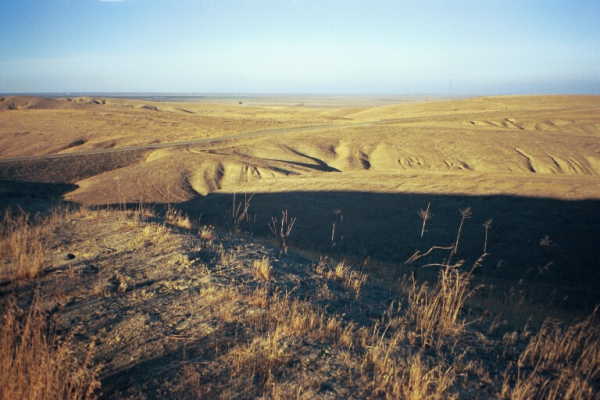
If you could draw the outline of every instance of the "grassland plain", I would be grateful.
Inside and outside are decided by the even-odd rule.
[[[70,360],[79,377],[72,392],[107,398],[285,398],[596,398],[599,384],[598,304],[600,295],[596,243],[599,231],[600,98],[592,96],[521,96],[376,105],[331,103],[321,106],[262,103],[151,102],[143,100],[84,98],[61,99],[1,98],[0,120],[2,207],[19,206],[51,217],[24,217],[20,213],[3,217],[1,298],[7,322],[24,312],[31,324],[4,324],[4,363],[19,374],[5,382],[33,380],[20,365],[36,364],[34,355],[19,359],[19,341],[10,340],[33,331],[32,342],[46,341],[45,359]],[[279,228],[283,209],[295,222],[283,242]],[[35,398],[3,382],[5,397]],[[273,230],[288,254],[267,238]]]

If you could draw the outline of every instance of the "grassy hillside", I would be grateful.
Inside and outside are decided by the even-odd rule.
[[[437,278],[429,284],[417,281],[409,275],[400,277],[393,287],[354,264],[326,257],[314,262],[293,252],[284,256],[277,248],[242,233],[232,234],[196,222],[174,209],[152,210],[140,207],[136,210],[96,210],[56,211],[44,220],[8,215],[3,219],[0,299],[5,321],[1,329],[2,363],[9,375],[3,375],[1,398],[184,398],[409,398],[590,399],[599,393],[600,326],[597,312],[566,325],[550,318],[543,323],[511,321],[512,315],[492,312],[477,306],[476,296],[483,288],[473,283],[473,273],[487,263],[485,254],[473,264],[464,264],[456,257],[442,258],[435,268]],[[39,378],[50,369],[57,384],[40,391]],[[463,235],[459,229],[455,247]]]

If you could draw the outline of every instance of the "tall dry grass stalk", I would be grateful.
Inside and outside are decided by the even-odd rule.
[[[470,207],[458,210],[461,218],[457,228],[456,238],[451,245],[443,246],[433,246],[424,252],[417,250],[404,262],[407,264],[411,264],[431,254],[437,250],[447,251],[448,253],[446,260],[443,264],[438,264],[436,265],[448,266],[452,264],[452,259],[454,255],[458,254],[459,243],[460,243],[462,237],[465,221],[472,217],[472,211]],[[424,231],[427,220],[431,218],[429,203],[427,209],[419,211],[419,214],[423,221],[421,233],[422,238]],[[486,231],[486,246],[487,244],[487,229]]]
[[[288,240],[294,227],[296,221],[296,217],[289,217],[288,210],[284,209],[282,212],[281,218],[273,217],[272,216],[271,221],[269,224],[269,228],[272,234],[279,240],[280,250],[282,254],[287,254],[288,250]]]
[[[420,234],[420,238],[423,238],[426,228],[427,223],[431,217],[430,205],[431,205],[429,201],[426,208],[427,209],[423,209],[419,210],[418,214],[422,221],[421,229]]]
[[[484,239],[483,254],[487,254],[488,246],[488,237],[493,221],[493,219],[487,219],[484,223],[483,225],[484,229]]]
[[[14,301],[10,301],[4,311],[0,331],[0,400],[34,400],[45,399],[68,400],[93,399],[100,384],[97,378],[97,370],[91,367],[91,350],[82,360],[78,360],[72,347],[68,340],[61,340],[51,332],[44,316],[35,302],[28,310],[23,310],[16,306]]]
[[[0,262],[7,262],[4,265],[0,264],[0,279],[6,279],[10,280],[19,279],[28,279],[33,278],[39,274],[42,270],[45,257],[44,237],[48,230],[49,225],[46,220],[34,226],[29,215],[25,213],[13,214],[15,213],[6,212],[0,226]]]
[[[457,231],[456,239],[455,240],[453,249],[450,253],[447,260],[446,264],[451,264],[453,256],[458,254],[459,245],[462,235],[464,224],[466,220],[472,218],[472,209],[469,207],[458,210],[461,217]]]
[[[250,221],[250,216],[249,211],[254,194],[251,194],[249,197],[245,192],[244,195],[243,200],[239,201],[237,199],[237,194],[234,192],[232,200],[232,210],[231,219],[234,231],[239,231],[244,223],[248,224]]]

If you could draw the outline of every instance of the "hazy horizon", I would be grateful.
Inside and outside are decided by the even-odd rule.
[[[337,95],[464,96],[518,94],[600,94],[600,28],[596,20],[600,12],[600,2],[584,0],[575,2],[530,0],[516,3],[499,1],[417,2],[305,1],[181,0],[174,4],[163,0],[22,0],[0,3],[0,32],[4,39],[0,44],[0,93],[145,93],[235,95]]]

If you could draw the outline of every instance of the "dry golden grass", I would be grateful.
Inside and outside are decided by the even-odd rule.
[[[44,223],[48,223],[49,221],[42,222],[41,224],[33,225],[30,220],[30,216],[24,213],[18,214],[13,214],[6,211],[0,227],[0,258],[4,259],[8,264],[0,266],[0,278],[9,280],[18,279],[28,279],[33,278],[41,272],[45,258],[45,250],[44,237],[48,231],[48,226],[44,227]]]
[[[158,217],[155,210],[140,203],[139,203],[133,208],[127,208],[123,203],[117,210],[105,209],[106,216],[111,217],[117,217],[119,221],[129,224],[133,226],[143,226],[149,219]]]
[[[476,289],[473,285],[473,269],[464,271],[460,264],[442,265],[435,281],[427,285],[411,280],[404,283],[399,297],[381,317],[362,313],[361,307],[372,307],[371,282],[366,287],[367,275],[355,271],[346,263],[320,263],[316,268],[320,282],[335,281],[350,291],[357,301],[319,304],[312,299],[279,289],[277,285],[285,277],[283,273],[274,281],[271,260],[267,257],[251,262],[249,270],[239,272],[247,266],[233,248],[218,241],[213,227],[201,227],[199,233],[203,250],[210,250],[211,260],[193,272],[219,275],[216,281],[206,281],[187,294],[201,305],[202,319],[211,323],[172,340],[186,340],[191,352],[198,342],[201,348],[190,361],[181,360],[181,387],[176,388],[179,398],[314,398],[322,396],[321,385],[327,381],[346,389],[356,398],[407,399],[459,399],[472,388],[478,397],[479,381],[491,387],[490,396],[507,399],[567,399],[582,400],[597,397],[600,374],[600,324],[598,310],[583,321],[568,327],[549,320],[526,343],[519,334],[505,335],[505,341],[488,339],[483,332],[470,327],[464,316],[465,305]],[[18,398],[92,398],[98,385],[95,367],[91,367],[91,353],[82,361],[76,361],[74,348],[67,338],[59,338],[52,334],[43,315],[35,305],[25,312],[10,304],[6,307],[0,332],[0,369],[10,372],[0,377],[0,400]],[[116,219],[133,235],[132,243],[167,243],[170,231],[164,224],[157,224],[151,211],[141,208]],[[136,277],[117,269],[111,277],[89,287],[96,296],[109,290],[126,302],[129,294],[134,299]],[[9,234],[25,227],[35,229],[25,217],[12,218],[3,230]],[[480,357],[478,346],[493,347],[494,358]],[[267,284],[243,283],[249,272]],[[69,215],[81,218],[92,215],[95,211],[83,210]],[[118,211],[97,211],[99,215],[124,215]],[[56,213],[52,220],[54,225],[68,214]],[[459,227],[456,242],[448,251],[454,251],[462,237]],[[476,359],[462,360],[464,352],[471,352]],[[309,370],[303,363],[307,355],[313,360]],[[491,382],[503,373],[504,382]],[[172,211],[171,223],[180,215]],[[187,258],[180,255],[181,263],[187,263]],[[227,271],[235,276],[227,281]]]
[[[168,228],[162,224],[151,223],[145,225],[142,230],[142,237],[147,240],[151,240],[151,239],[155,240],[162,241],[166,232],[168,232]]]
[[[120,202],[116,207],[108,207],[104,206],[96,208],[81,207],[74,211],[59,211],[58,213],[62,215],[63,220],[70,215],[87,219],[109,219],[114,222],[136,228],[145,226],[152,220],[158,218],[157,213],[152,207],[139,203],[133,207],[129,207],[124,203]]]
[[[216,238],[215,227],[211,225],[204,225],[199,228],[198,235],[202,240],[210,242]]]
[[[317,345],[327,354],[338,354],[344,367],[358,375],[354,384],[358,396],[392,399],[443,399],[452,398],[451,388],[457,374],[451,366],[432,363],[430,358],[426,360],[420,353],[408,354],[402,350],[403,330],[388,337],[389,327],[361,328],[356,325],[328,315],[309,302],[292,299],[287,295],[271,294],[263,287],[247,294],[237,293],[229,296],[228,302],[219,302],[221,318],[242,324],[253,333],[246,341],[235,345],[219,358],[220,365],[227,370],[227,381],[219,383],[225,387],[243,389],[244,382],[247,396],[262,395],[271,398],[281,398],[286,394],[294,398],[311,398],[318,390],[318,384],[309,380],[302,382],[290,382],[282,379],[298,361],[297,343],[308,341]],[[264,311],[257,316],[247,320],[242,314],[231,312],[232,305],[241,303],[258,306]],[[195,382],[188,390],[197,393],[207,393],[200,387],[196,375]],[[187,370],[186,375],[194,377],[194,372]],[[246,382],[253,382],[249,387]]]
[[[190,230],[193,228],[193,224],[190,218],[181,211],[170,206],[165,213],[165,219],[167,223],[181,228]]]
[[[360,345],[364,350],[360,359],[360,369],[362,376],[362,385],[366,386],[366,392],[379,398],[392,399],[449,399],[457,397],[452,387],[457,377],[457,372],[450,362],[441,354],[436,357],[425,357],[423,351],[427,349],[429,345],[425,340],[414,341],[415,336],[419,338],[431,337],[438,332],[419,332],[414,325],[413,317],[407,314],[403,308],[397,305],[392,305],[386,313],[386,318],[369,330],[359,330],[355,333],[359,338]],[[409,304],[409,310],[423,305]],[[409,343],[418,344],[417,348],[410,348]],[[430,309],[426,309],[421,312],[426,314]]]
[[[362,367],[367,375],[372,377],[370,391],[375,395],[387,399],[407,399],[411,400],[428,399],[447,399],[455,397],[448,392],[455,379],[456,375],[452,368],[444,365],[439,365],[432,366],[424,362],[420,354],[416,354],[405,359],[393,355],[395,343],[393,340],[387,343],[381,341],[376,342],[374,346],[370,347],[364,357]]]
[[[218,247],[216,250],[217,252],[219,263],[222,268],[228,268],[233,266],[237,264],[238,262],[236,255],[226,249],[222,247]]]
[[[53,334],[46,323],[46,319],[35,303],[27,310],[20,310],[13,301],[8,304],[4,312],[0,329],[0,367],[3,372],[0,376],[0,400],[42,400],[93,399],[100,384],[97,379],[97,368],[91,366],[91,350],[83,360],[78,360],[68,339],[62,339]]]
[[[259,385],[266,386],[273,383],[274,375],[294,356],[286,347],[286,336],[281,330],[275,330],[264,335],[255,337],[250,343],[236,347],[229,351],[226,360],[231,364],[231,374],[234,376],[248,376],[255,382],[259,382]]]
[[[536,335],[532,337],[528,345],[519,357],[515,365],[506,372],[502,396],[514,400],[537,399],[545,399],[549,400],[568,399],[580,400],[596,398],[595,386],[600,378],[600,315],[597,308],[593,313],[584,320],[571,326],[565,327],[556,321],[547,320]]]
[[[164,225],[160,223],[141,222],[137,220],[129,221],[135,226],[131,227],[133,233],[129,244],[132,249],[163,243],[165,241],[167,232],[169,232],[168,228]]]
[[[360,297],[361,290],[368,278],[366,274],[355,271],[348,265],[342,261],[337,263],[335,267],[331,270],[329,270],[325,273],[325,277],[341,282],[343,286],[354,293],[356,300]]]
[[[270,281],[272,277],[272,271],[273,269],[270,261],[268,257],[264,257],[259,260],[254,260],[252,265],[254,274],[257,279],[264,281]]]
[[[408,300],[408,315],[415,323],[417,331],[424,345],[431,345],[435,343],[437,338],[441,336],[460,334],[464,328],[464,321],[459,317],[468,298],[472,296],[474,292],[471,286],[471,273],[460,271],[460,265],[453,266],[445,266],[440,270],[436,284],[432,287],[425,283],[419,285],[413,279],[407,290]]]

